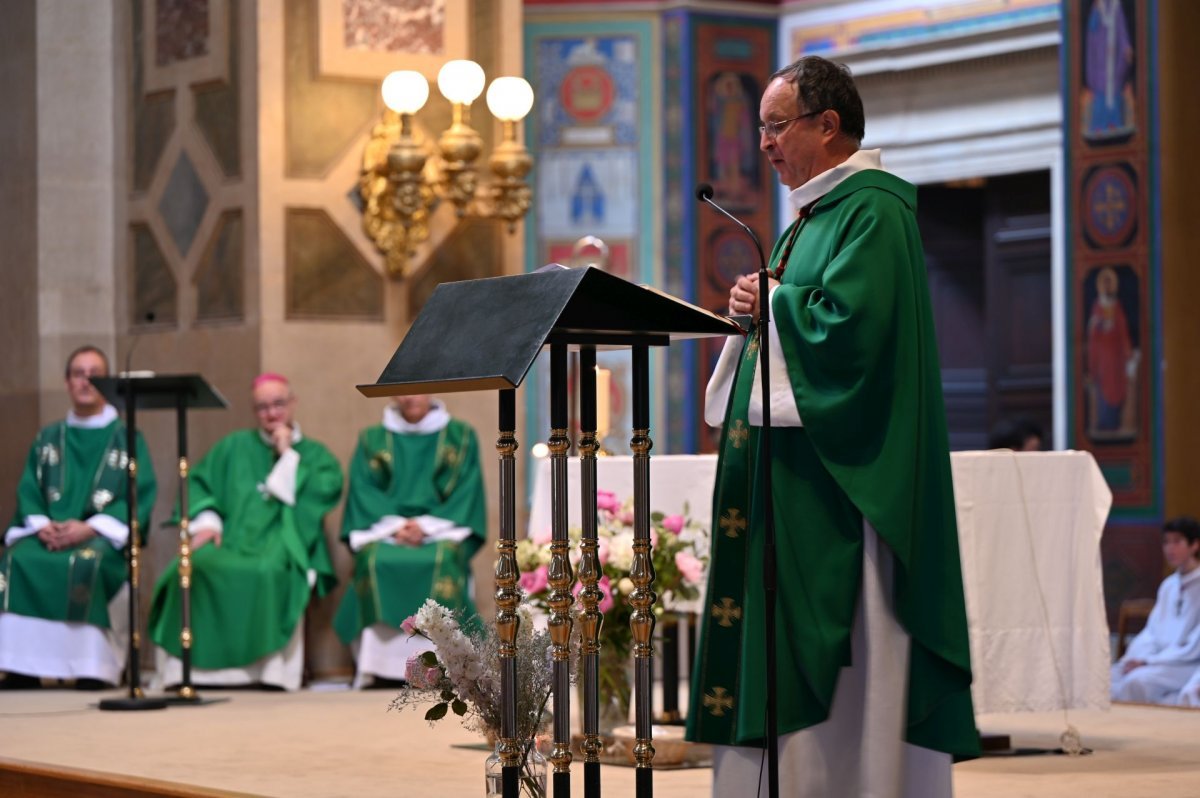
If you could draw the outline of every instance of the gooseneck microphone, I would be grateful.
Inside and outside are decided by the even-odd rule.
[[[766,273],[766,260],[762,246],[757,236],[752,229],[713,200],[714,190],[711,184],[702,183],[697,186],[695,194],[697,199],[713,208],[739,226],[747,233],[754,243],[760,259],[760,273]]]
[[[759,450],[759,473],[763,476],[760,483],[764,513],[763,560],[763,582],[766,671],[766,712],[765,751],[767,760],[768,794],[771,798],[779,797],[777,660],[777,646],[775,625],[777,586],[776,545],[773,505],[771,463],[771,440],[769,360],[769,278],[766,258],[758,238],[751,228],[712,200],[714,192],[710,184],[704,183],[697,186],[696,197],[716,210],[742,228],[754,242],[760,258],[758,316],[759,369],[761,380],[762,428]]]

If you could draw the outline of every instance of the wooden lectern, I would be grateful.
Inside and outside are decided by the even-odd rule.
[[[503,797],[518,798],[518,770],[526,742],[516,739],[516,646],[520,597],[516,556],[515,438],[515,392],[544,346],[550,349],[552,558],[549,568],[554,698],[553,797],[568,798],[570,791],[570,734],[569,643],[574,622],[572,588],[575,579],[568,555],[567,503],[568,397],[567,350],[576,348],[580,356],[581,437],[579,442],[582,536],[578,575],[580,581],[581,677],[584,681],[584,798],[600,798],[597,661],[601,625],[596,507],[596,349],[631,348],[635,536],[631,628],[634,637],[637,797],[652,796],[651,689],[655,592],[650,552],[649,435],[649,348],[684,339],[741,334],[733,321],[648,287],[636,285],[594,267],[572,270],[553,263],[534,273],[442,284],[435,290],[376,383],[357,386],[365,396],[375,397],[442,392],[498,390],[499,398],[500,520],[495,595],[501,660]]]

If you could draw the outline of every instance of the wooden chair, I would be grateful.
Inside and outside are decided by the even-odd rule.
[[[1129,599],[1122,601],[1118,611],[1117,628],[1117,659],[1121,658],[1126,650],[1126,637],[1139,631],[1144,625],[1154,605],[1154,599]],[[1131,624],[1135,625],[1132,629]]]

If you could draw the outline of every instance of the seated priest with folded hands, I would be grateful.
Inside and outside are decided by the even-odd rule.
[[[15,515],[4,537],[0,562],[0,687],[36,686],[42,678],[75,680],[78,687],[95,687],[118,684],[125,664],[128,629],[126,545],[129,539],[127,430],[116,412],[90,382],[91,377],[108,375],[108,359],[97,347],[83,345],[69,356],[66,367],[66,387],[72,406],[65,419],[43,428],[32,443],[18,487]],[[143,538],[156,497],[155,474],[143,439],[137,435],[137,504],[139,524]]]
[[[220,440],[192,470],[189,479],[192,542],[191,611],[193,683],[204,686],[259,684],[291,690],[300,688],[303,672],[303,621],[313,587],[321,596],[337,584],[323,529],[324,518],[340,499],[343,481],[341,466],[326,447],[303,434],[294,417],[297,400],[286,377],[268,372],[254,380],[252,395],[258,427],[235,432]],[[158,673],[164,687],[181,682],[181,594],[177,559],[164,571],[155,588],[149,620],[150,637],[160,647]]]
[[[409,637],[399,626],[429,598],[471,616],[475,611],[469,588],[470,560],[486,539],[486,505],[476,434],[468,424],[451,417],[442,403],[425,396],[398,397],[384,409],[383,423],[363,430],[350,464],[349,485],[342,536],[355,554],[354,580],[344,596],[335,619],[335,629],[342,640],[351,646],[356,662],[355,687],[404,678],[408,657],[432,647],[426,639]]]

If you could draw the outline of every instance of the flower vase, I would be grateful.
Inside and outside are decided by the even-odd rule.
[[[632,701],[633,683],[633,661],[629,652],[606,646],[601,649],[598,673],[598,732],[603,736],[610,735],[614,729],[628,724]],[[582,679],[579,683],[579,711],[582,717],[585,698]]]
[[[547,761],[535,746],[528,746],[518,777],[518,795],[522,798],[545,798],[547,794]],[[500,753],[500,742],[496,741],[493,753],[485,761],[485,776],[486,798],[501,798],[503,794],[503,768]]]

